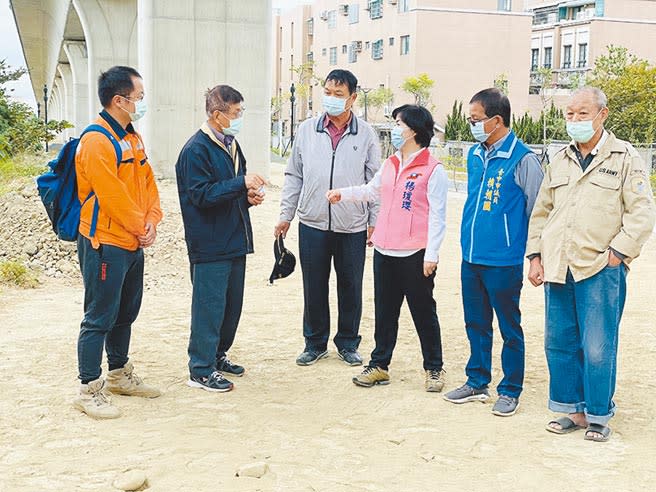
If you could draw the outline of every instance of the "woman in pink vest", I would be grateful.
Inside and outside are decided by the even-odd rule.
[[[362,373],[353,378],[355,385],[367,387],[390,384],[388,369],[398,334],[398,322],[402,301],[406,299],[421,343],[426,391],[440,393],[446,380],[443,368],[440,328],[433,293],[435,273],[439,259],[438,253],[445,234],[445,224],[448,178],[442,165],[431,156],[428,147],[434,132],[434,121],[429,111],[417,105],[404,105],[392,111],[396,124],[391,133],[392,144],[398,151],[386,160],[372,180],[367,185],[331,190],[327,193],[328,200],[334,204],[340,201],[374,202],[380,200],[380,210],[372,240],[374,247],[375,319],[375,346],[369,363]]]

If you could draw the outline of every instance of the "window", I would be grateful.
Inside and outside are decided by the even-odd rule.
[[[328,28],[333,30],[336,26],[337,11],[336,10],[332,10],[328,12]]]
[[[383,55],[383,45],[384,41],[382,39],[378,40],[377,40],[372,43],[372,57],[374,60],[378,60],[382,59]]]
[[[572,46],[570,45],[564,45],[563,48],[562,67],[560,68],[567,69],[571,68],[572,54]]]
[[[545,47],[544,52],[543,67],[546,68],[551,68],[552,66],[552,47]]]
[[[365,43],[365,50],[368,50],[370,47],[370,43],[371,42],[367,41]]]
[[[306,57],[307,61],[308,62],[312,62],[314,61],[314,57],[313,52],[308,52]]]
[[[347,54],[347,45],[342,45],[342,54]]]
[[[349,11],[348,9],[349,17],[349,24],[354,24],[359,22],[359,4],[355,3],[349,5]]]
[[[409,54],[410,46],[410,35],[400,36],[400,53],[401,55],[405,55]]]
[[[357,60],[357,51],[356,47],[354,43],[351,43],[348,48],[348,63],[355,63]]]
[[[535,71],[538,69],[539,59],[539,49],[535,48],[531,50],[531,71]]]
[[[332,47],[330,48],[329,65],[337,65],[337,47]]]
[[[587,43],[583,43],[578,45],[578,54],[577,67],[579,68],[588,66],[587,65],[587,47],[588,47]]]
[[[369,9],[369,18],[374,19],[382,18],[383,14],[383,0],[370,0],[368,5]]]
[[[307,20],[307,27],[308,35],[311,36],[314,34],[314,18],[311,18]]]
[[[327,50],[328,49],[324,48],[322,50],[322,56],[326,56],[327,52]]]
[[[498,10],[501,11],[511,11],[512,9],[511,2],[512,4],[511,0],[498,0]]]
[[[409,0],[399,0],[398,3],[398,12],[402,13],[404,12],[408,12],[409,10]]]
[[[389,46],[394,46],[395,39],[394,37],[390,37],[389,40]]]

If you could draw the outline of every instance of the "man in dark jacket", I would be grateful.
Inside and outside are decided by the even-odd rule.
[[[190,378],[187,385],[215,392],[231,391],[233,384],[221,373],[242,376],[245,368],[230,362],[226,355],[233,342],[241,313],[243,300],[246,254],[253,253],[252,232],[248,210],[250,206],[261,204],[264,198],[264,179],[256,174],[247,174],[245,158],[235,137],[241,128],[243,111],[243,97],[238,91],[228,85],[218,85],[206,93],[207,122],[190,138],[181,151],[176,166],[178,190],[190,263],[193,288],[190,341],[188,346]]]

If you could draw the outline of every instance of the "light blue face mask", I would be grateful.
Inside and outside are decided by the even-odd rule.
[[[333,96],[323,94],[323,107],[326,112],[331,116],[338,116],[342,114],[346,111],[346,99],[344,99]]]
[[[593,126],[593,122],[601,112],[601,109],[592,120],[572,122],[566,122],[566,129],[569,136],[575,141],[579,143],[586,143],[590,141],[596,132]]]
[[[223,134],[229,136],[235,136],[241,131],[243,123],[243,117],[238,117],[240,118],[230,120],[230,126],[223,129]]]
[[[391,142],[395,149],[400,149],[403,145],[407,139],[404,139],[402,135],[404,128],[399,126],[395,126],[391,131]]]
[[[146,102],[142,99],[135,102],[124,96],[121,96],[126,100],[135,104],[135,112],[131,112],[123,108],[128,114],[132,122],[134,122],[142,118],[146,113],[147,109]]]

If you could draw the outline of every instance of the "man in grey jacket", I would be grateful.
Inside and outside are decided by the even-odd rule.
[[[327,345],[330,332],[329,281],[332,260],[337,277],[338,316],[337,331],[334,340],[340,358],[348,365],[362,365],[362,359],[357,350],[361,339],[358,333],[362,307],[362,284],[366,245],[375,225],[377,206],[351,202],[331,204],[325,199],[326,192],[331,189],[365,184],[372,179],[380,165],[380,148],[378,138],[372,127],[354,114],[352,108],[357,96],[357,79],[351,72],[344,70],[332,70],[325,80],[323,102],[325,114],[306,120],[300,125],[285,174],[285,180],[282,193],[280,218],[274,232],[275,236],[286,235],[295,214],[299,217],[299,249],[304,289],[303,333],[305,338],[305,348],[295,362],[299,365],[310,365],[327,356]]]

